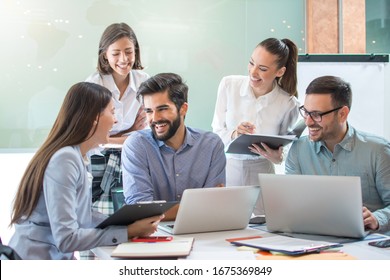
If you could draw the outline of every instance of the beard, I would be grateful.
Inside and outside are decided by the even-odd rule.
[[[173,137],[176,133],[181,124],[181,119],[179,114],[178,114],[176,119],[171,122],[170,122],[167,120],[165,120],[157,122],[153,122],[151,126],[152,131],[155,138],[161,141],[166,141]],[[155,126],[157,124],[167,124],[169,127],[168,131],[166,133],[158,135],[157,132],[156,133]]]

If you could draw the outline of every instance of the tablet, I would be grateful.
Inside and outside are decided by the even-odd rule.
[[[104,228],[108,226],[117,225],[128,225],[138,220],[162,214],[178,203],[179,202],[153,202],[149,203],[145,203],[126,205],[123,206],[109,217],[98,225],[97,224],[96,228]]]

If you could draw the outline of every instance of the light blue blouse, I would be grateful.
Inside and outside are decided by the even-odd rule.
[[[93,228],[107,217],[97,212],[93,212],[91,206],[91,186],[87,170],[80,151],[79,146],[69,146],[61,149],[53,155],[45,171],[43,187],[38,203],[31,216],[15,225],[15,232],[9,243],[23,259],[74,259],[74,251],[81,251],[100,246],[113,245],[127,241],[127,226],[108,227],[104,229]]]

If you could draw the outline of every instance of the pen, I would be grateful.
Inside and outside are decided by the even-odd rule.
[[[136,204],[144,204],[159,203],[164,203],[167,201],[165,200],[157,200],[153,201],[140,201]]]

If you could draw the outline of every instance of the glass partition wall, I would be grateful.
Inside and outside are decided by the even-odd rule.
[[[212,117],[219,81],[224,75],[239,74],[246,74],[248,61],[253,49],[259,42],[268,37],[289,38],[299,46],[300,52],[304,52],[305,0],[299,0],[212,0],[157,0],[151,1],[133,0],[97,1],[89,0],[78,1],[38,0],[23,0],[15,1],[5,0],[0,2],[0,26],[2,50],[0,56],[2,64],[0,90],[0,151],[34,150],[42,143],[53,123],[65,94],[71,85],[84,79],[96,70],[97,55],[99,39],[105,27],[114,22],[126,22],[134,29],[140,44],[142,62],[148,74],[153,75],[162,72],[174,72],[180,74],[189,86],[189,110],[186,124],[210,131]]]

